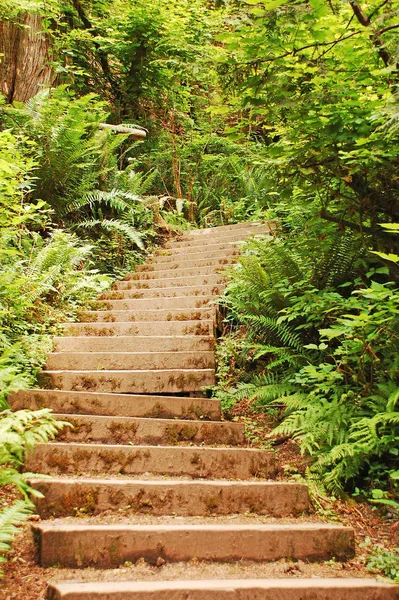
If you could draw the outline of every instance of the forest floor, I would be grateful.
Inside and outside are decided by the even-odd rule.
[[[26,524],[16,538],[13,548],[4,567],[4,578],[0,584],[0,600],[41,600],[45,598],[47,582],[51,580],[71,579],[84,580],[161,579],[166,580],[180,578],[187,579],[228,578],[335,577],[369,577],[378,575],[378,571],[370,572],[366,566],[375,547],[382,547],[387,551],[392,550],[399,545],[399,522],[389,511],[378,509],[365,502],[360,502],[350,499],[345,501],[327,497],[312,488],[310,489],[312,503],[311,518],[351,526],[355,531],[357,552],[354,559],[346,563],[340,563],[333,560],[320,564],[312,564],[299,561],[294,563],[283,560],[267,564],[259,564],[246,562],[219,565],[194,561],[187,563],[165,564],[161,566],[152,566],[141,560],[134,564],[127,563],[119,568],[102,571],[91,569],[79,570],[43,569],[37,565],[36,556],[37,552],[30,531],[30,522]],[[300,455],[297,444],[291,440],[286,440],[277,446],[280,479],[297,480],[304,477],[309,461]],[[232,418],[245,421],[252,446],[261,446],[272,425],[269,418],[254,416],[246,405],[241,403],[233,409]],[[16,495],[11,488],[2,488],[0,499],[0,505],[7,505]],[[258,519],[264,522],[267,516],[233,516],[226,519]],[[34,514],[30,520],[36,522],[41,519]]]

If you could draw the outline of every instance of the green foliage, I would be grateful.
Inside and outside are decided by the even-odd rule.
[[[24,523],[29,517],[32,511],[32,506],[24,500],[18,500],[15,503],[0,510],[0,563],[6,562],[6,555],[11,549],[13,538],[19,532],[18,527]],[[3,572],[0,568],[0,578],[3,576]]]
[[[32,473],[21,473],[20,469],[25,455],[33,450],[34,446],[38,443],[45,443],[54,437],[59,430],[63,427],[64,423],[55,421],[48,409],[36,411],[21,410],[14,413],[7,411],[0,412],[0,485],[14,486],[23,496],[23,500],[17,500],[12,504],[3,508],[0,512],[0,563],[4,563],[6,559],[6,554],[10,551],[13,538],[18,532],[18,528],[31,514],[34,506],[29,498],[33,495],[40,496],[40,494],[30,486],[29,481],[32,477]],[[3,573],[0,569],[0,578]]]
[[[357,3],[325,4],[321,3],[299,4],[287,0],[281,3],[248,3],[233,10],[235,18],[226,19],[224,31],[216,37],[225,50],[219,54],[219,72],[228,92],[223,103],[210,108],[216,114],[223,112],[226,116],[225,131],[227,135],[257,138],[257,161],[263,165],[268,176],[268,193],[291,204],[294,192],[299,189],[309,205],[325,219],[358,232],[360,237],[367,235],[375,250],[388,252],[399,243],[379,226],[380,222],[398,221],[396,172],[399,140],[398,135],[395,66],[397,58],[395,9],[372,1],[356,10]]]
[[[45,352],[49,347],[46,336],[57,323],[64,320],[68,313],[71,318],[82,303],[97,296],[102,291],[109,287],[110,279],[89,268],[91,251],[90,245],[82,246],[75,236],[58,230],[45,241],[37,234],[26,231],[20,239],[21,249],[17,249],[11,230],[2,237],[2,246],[0,252],[2,263],[0,274],[0,397],[3,402],[8,391],[33,384],[35,374],[45,360]]]
[[[24,131],[25,156],[30,153],[31,184],[30,197],[32,202],[45,202],[52,210],[52,220],[60,227],[74,231],[94,246],[92,254],[99,269],[118,272],[129,266],[140,255],[136,253],[144,248],[144,240],[152,234],[152,212],[143,202],[141,195],[151,182],[152,176],[139,176],[130,168],[124,169],[130,148],[127,144],[128,135],[115,134],[110,129],[102,130],[99,125],[107,118],[105,103],[92,94],[78,97],[63,85],[51,91],[47,90],[41,92],[24,106],[5,108],[2,118],[7,126],[18,127]]]
[[[241,362],[238,366],[246,372],[230,393],[233,400],[248,398],[258,410],[278,405],[282,409],[281,422],[275,430],[276,435],[289,435],[298,441],[302,450],[314,457],[313,471],[319,474],[330,491],[340,492],[343,485],[353,485],[360,476],[372,486],[376,479],[393,490],[396,482],[388,478],[399,453],[399,421],[397,375],[398,370],[399,328],[398,311],[399,293],[394,283],[386,281],[387,268],[370,269],[366,274],[364,260],[355,239],[347,233],[337,235],[317,253],[308,254],[315,241],[306,236],[306,241],[296,233],[292,237],[251,242],[232,275],[224,301],[229,310],[228,317],[232,322],[245,327],[245,337],[240,339]],[[358,275],[352,279],[355,269]]]
[[[365,544],[361,545],[369,552],[364,557],[368,570],[374,574],[381,574],[390,579],[398,583],[399,581],[399,548],[395,548],[391,551],[386,549],[381,546],[373,546],[371,549],[371,542],[367,538]]]

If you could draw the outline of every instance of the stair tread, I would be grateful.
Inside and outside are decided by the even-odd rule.
[[[157,581],[117,581],[85,582],[63,581],[50,584],[60,590],[71,591],[78,590],[83,592],[87,590],[98,591],[110,594],[115,591],[133,590],[139,592],[143,591],[182,590],[204,590],[209,588],[213,590],[230,590],[234,588],[242,589],[255,588],[264,588],[268,590],[279,589],[310,589],[314,590],[336,588],[340,589],[361,588],[371,588],[377,590],[383,590],[394,587],[399,592],[399,586],[391,583],[378,581],[371,578],[357,578],[340,575],[340,577],[330,578],[305,578],[249,579],[235,579],[231,578],[221,579],[181,580]]]
[[[46,495],[36,503],[41,515],[50,519],[31,525],[40,537],[39,552],[43,566],[60,565],[77,569],[91,565],[105,569],[144,557],[154,564],[161,555],[171,561],[209,560],[219,564],[225,561],[275,561],[287,556],[306,561],[350,558],[354,552],[354,529],[306,514],[309,504],[307,484],[270,479],[276,475],[275,451],[244,446],[244,423],[222,420],[219,400],[177,394],[197,393],[215,381],[214,356],[216,299],[225,287],[228,267],[236,260],[242,243],[254,235],[270,232],[269,224],[244,223],[187,232],[167,243],[167,248],[154,256],[79,313],[83,322],[63,323],[65,337],[54,338],[54,351],[49,354],[47,367],[39,374],[52,389],[36,389],[11,395],[11,405],[53,407],[55,417],[74,425],[60,433],[59,439],[47,444],[39,444],[24,466],[28,470],[56,475],[51,480],[36,476],[31,484]],[[242,579],[228,576],[226,569],[222,578],[163,581],[92,583],[66,581],[52,585],[50,599],[100,598],[141,599],[141,592],[150,598],[201,598],[204,591],[209,600],[221,593],[244,600],[260,589],[263,598],[279,598],[300,600],[309,591],[315,599],[326,600],[329,590],[338,590],[331,598],[338,600],[351,597],[348,589],[359,590],[363,598],[394,598],[391,587],[369,579]]]

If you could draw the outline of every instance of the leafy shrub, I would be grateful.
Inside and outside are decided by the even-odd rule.
[[[129,167],[124,171],[127,164],[122,157],[131,149],[127,144],[128,134],[116,134],[110,129],[101,129],[100,124],[107,119],[106,105],[93,94],[77,97],[63,85],[55,89],[42,91],[24,105],[3,108],[2,117],[6,126],[15,127],[15,122],[24,133],[24,159],[30,161],[30,200],[51,208],[53,224],[78,233],[81,238],[93,245],[92,254],[98,267],[109,272],[130,268],[132,262],[125,259],[132,251],[132,258],[137,260],[137,251],[143,250],[145,238],[152,235],[152,213],[141,198],[151,177],[138,177]]]
[[[65,424],[55,421],[48,409],[36,411],[21,410],[14,413],[7,411],[0,412],[0,485],[14,486],[22,494],[23,498],[0,510],[0,563],[4,563],[6,559],[6,554],[10,551],[13,538],[18,531],[18,527],[30,516],[34,507],[31,501],[31,496],[40,496],[40,494],[30,486],[29,481],[33,473],[21,473],[20,469],[26,454],[31,452],[37,443],[44,443],[52,439]],[[0,578],[3,573],[0,569]]]
[[[258,409],[276,405],[282,408],[281,421],[274,434],[290,435],[299,442],[302,451],[314,457],[313,470],[319,473],[329,489],[339,493],[343,486],[353,485],[359,477],[371,484],[376,477],[393,491],[396,483],[388,478],[399,453],[399,420],[397,379],[399,348],[399,320],[397,310],[399,295],[396,284],[387,280],[388,269],[371,267],[367,273],[365,257],[353,236],[342,232],[318,255],[313,251],[311,238],[302,248],[296,232],[292,237],[254,242],[248,245],[246,254],[233,272],[224,300],[233,323],[246,326],[245,344],[240,339],[242,379],[235,387],[234,398],[250,398]]]

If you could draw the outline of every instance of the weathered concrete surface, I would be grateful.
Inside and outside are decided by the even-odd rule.
[[[82,514],[97,514],[107,511],[123,510],[125,514],[177,515],[181,516],[222,515],[250,513],[280,517],[301,514],[309,508],[307,486],[303,484],[279,482],[197,481],[167,480],[89,479],[79,479],[53,478],[33,481],[33,487],[42,493],[45,497],[35,499],[36,508],[42,518],[75,516],[78,508]]]
[[[205,258],[200,258],[188,260],[184,257],[167,262],[154,259],[141,265],[137,265],[135,271],[136,273],[143,272],[159,272],[167,269],[178,272],[179,269],[186,268],[195,269],[203,267],[208,267],[212,270],[217,271],[217,270],[229,267],[232,263],[236,261],[238,257],[228,257],[222,258],[217,255],[213,257]]]
[[[109,292],[110,298],[104,301],[100,301],[101,305],[95,309],[102,310],[127,310],[131,311],[150,310],[159,310],[168,311],[175,310],[184,312],[185,311],[191,312],[201,308],[212,307],[211,303],[215,300],[212,296],[200,296],[196,297],[188,296],[144,298],[119,298],[119,292]],[[157,327],[158,323],[153,325]],[[132,292],[128,292],[130,295]]]
[[[214,349],[215,341],[214,337],[209,335],[186,335],[164,336],[160,335],[146,336],[118,336],[117,338],[104,336],[92,337],[83,336],[79,337],[62,337],[54,338],[54,352],[104,352],[108,353],[124,351],[125,352],[157,352],[160,348],[165,352],[185,352],[208,351]]]
[[[207,319],[207,320],[215,318],[216,307],[206,307],[208,308],[178,309],[135,310],[110,310],[88,311],[80,311],[78,315],[80,322],[130,322],[143,321],[147,322],[152,321],[171,321],[178,320],[183,321]]]
[[[204,244],[196,241],[197,242],[192,242],[192,245],[181,245],[173,244],[170,242],[160,254],[162,256],[172,256],[185,255],[190,258],[194,255],[202,254],[205,256],[219,252],[220,255],[228,253],[233,254],[239,254],[240,250],[240,242],[224,241],[216,241],[213,243]]]
[[[179,278],[183,278],[195,276],[199,277],[200,276],[205,277],[220,273],[222,274],[226,269],[225,265],[214,265],[210,266],[181,267],[172,269],[168,266],[165,266],[164,269],[155,271],[149,270],[140,270],[126,276],[126,280],[135,281],[135,280],[142,281],[146,281],[162,279],[167,279],[175,277]]]
[[[147,473],[175,476],[186,476],[196,478],[223,479],[249,479],[253,477],[270,478],[275,474],[275,456],[273,452],[254,449],[177,446],[137,446],[61,443],[37,444],[33,455],[28,456],[25,465],[25,471],[53,475],[70,474],[74,475],[107,474],[141,475]]]
[[[195,519],[195,525],[173,519],[172,515],[186,517],[248,513],[278,516],[301,514],[308,506],[307,488],[303,485],[263,481],[277,474],[275,452],[236,447],[244,442],[242,424],[220,422],[220,402],[200,397],[202,386],[214,383],[213,356],[215,317],[215,298],[225,287],[226,278],[221,271],[238,257],[240,241],[255,233],[268,233],[268,226],[251,224],[191,232],[172,242],[127,279],[119,283],[99,301],[89,303],[81,316],[85,322],[63,326],[68,337],[56,339],[43,379],[62,390],[32,390],[11,395],[12,408],[48,406],[74,425],[74,430],[66,429],[55,443],[37,446],[34,454],[26,459],[25,470],[63,476],[59,479],[34,482],[46,495],[37,505],[43,517],[119,512],[129,519],[126,524],[101,525],[56,521],[35,526],[40,540],[42,563],[76,567],[91,565],[101,567],[116,566],[143,557],[155,564],[159,558],[172,561],[193,560],[233,561],[243,559],[262,561],[284,557],[307,560],[346,559],[353,555],[353,530],[321,524],[233,525]],[[295,600],[341,599],[357,588],[312,581],[304,586],[292,580],[277,585],[264,583],[255,586],[186,582],[133,584],[117,584],[80,588],[70,587],[49,591],[52,599],[82,600],[99,599],[198,600],[202,599]],[[380,586],[361,587],[362,600],[382,598]],[[151,525],[133,525],[131,521],[143,519],[142,513],[151,513]],[[156,515],[170,516],[166,525],[158,522]]]
[[[213,445],[238,446],[244,444],[244,424],[232,422],[194,421],[155,418],[119,417],[84,415],[68,415],[55,413],[55,417],[68,422],[74,427],[66,427],[58,434],[57,440],[76,442],[112,444],[159,445],[170,445],[202,443]]]
[[[211,227],[196,229],[189,231],[185,232],[184,236],[195,237],[213,237],[219,234],[223,235],[230,232],[249,231],[257,232],[259,228],[263,230],[265,228],[268,230],[272,229],[269,223],[264,223],[257,221],[255,222],[247,222],[224,225],[215,227]]]
[[[371,579],[360,579],[287,579],[265,580],[259,579],[225,580],[175,581],[154,581],[138,582],[134,581],[118,582],[82,583],[67,582],[63,583],[54,583],[50,585],[48,600],[397,600],[399,596],[399,586],[378,582]]]
[[[174,249],[180,247],[211,246],[217,243],[234,243],[243,241],[257,235],[267,235],[270,233],[270,229],[268,225],[264,225],[253,229],[242,229],[239,231],[229,231],[216,234],[216,232],[205,235],[184,235],[179,238],[176,238],[168,242],[164,247]]]
[[[92,352],[62,352],[49,354],[45,370],[78,370],[84,365],[85,369],[90,370],[146,370],[189,369],[215,369],[215,357],[213,351],[175,352],[134,352],[130,353],[126,352],[110,353],[102,352],[98,353]]]
[[[114,370],[92,371],[42,371],[38,376],[39,385],[50,390],[56,388],[67,390],[126,393],[151,393],[155,394],[166,393],[175,393],[201,391],[205,387],[215,385],[215,374],[213,369],[171,369],[169,370],[132,370],[118,371]]]
[[[109,393],[83,392],[60,390],[46,390],[34,389],[12,393],[8,398],[11,407],[15,410],[27,409],[36,410],[42,408],[52,408],[56,413],[65,414],[97,415],[112,416],[169,418],[200,419],[216,421],[221,419],[220,402],[214,399],[165,396],[137,395]]]
[[[202,524],[198,525],[96,525],[68,523],[62,520],[34,525],[34,529],[39,539],[40,564],[47,567],[59,564],[71,568],[79,568],[93,566],[100,568],[118,567],[127,561],[135,562],[141,558],[155,564],[160,557],[164,560],[170,562],[188,561],[194,557],[198,560],[226,562],[245,560],[256,561],[271,561],[288,557],[295,560],[317,561],[330,559],[334,556],[338,561],[350,559],[354,554],[354,535],[352,529],[340,526],[323,524],[243,525]]]
[[[210,298],[223,294],[224,285],[213,286],[207,285],[192,286],[186,285],[170,287],[139,289],[134,289],[134,282],[124,281],[125,282],[120,282],[114,286],[115,289],[107,293],[113,295],[113,292],[117,292],[116,298],[122,299],[127,298],[165,298],[188,296],[196,297],[201,296],[206,296]]]
[[[178,321],[160,322],[114,323],[110,324],[100,323],[66,323],[63,327],[65,335],[74,336],[98,336],[102,337],[113,336],[179,336],[186,335],[193,336],[197,335],[202,336],[212,336],[214,331],[214,322],[209,320],[203,320],[199,321]]]
[[[116,289],[126,288],[134,290],[156,288],[187,286],[205,286],[203,285],[214,286],[223,285],[226,280],[226,276],[222,273],[198,274],[195,273],[190,276],[179,277],[171,272],[169,277],[136,280],[131,278],[119,283],[115,284]]]
[[[222,247],[218,246],[216,249],[205,246],[200,250],[194,248],[194,250],[188,249],[188,253],[182,253],[180,248],[177,251],[169,249],[164,249],[158,250],[156,254],[149,258],[149,265],[154,262],[161,263],[171,263],[184,260],[187,256],[187,260],[210,259],[221,260],[226,259],[238,258],[240,252],[238,247],[229,244]]]

